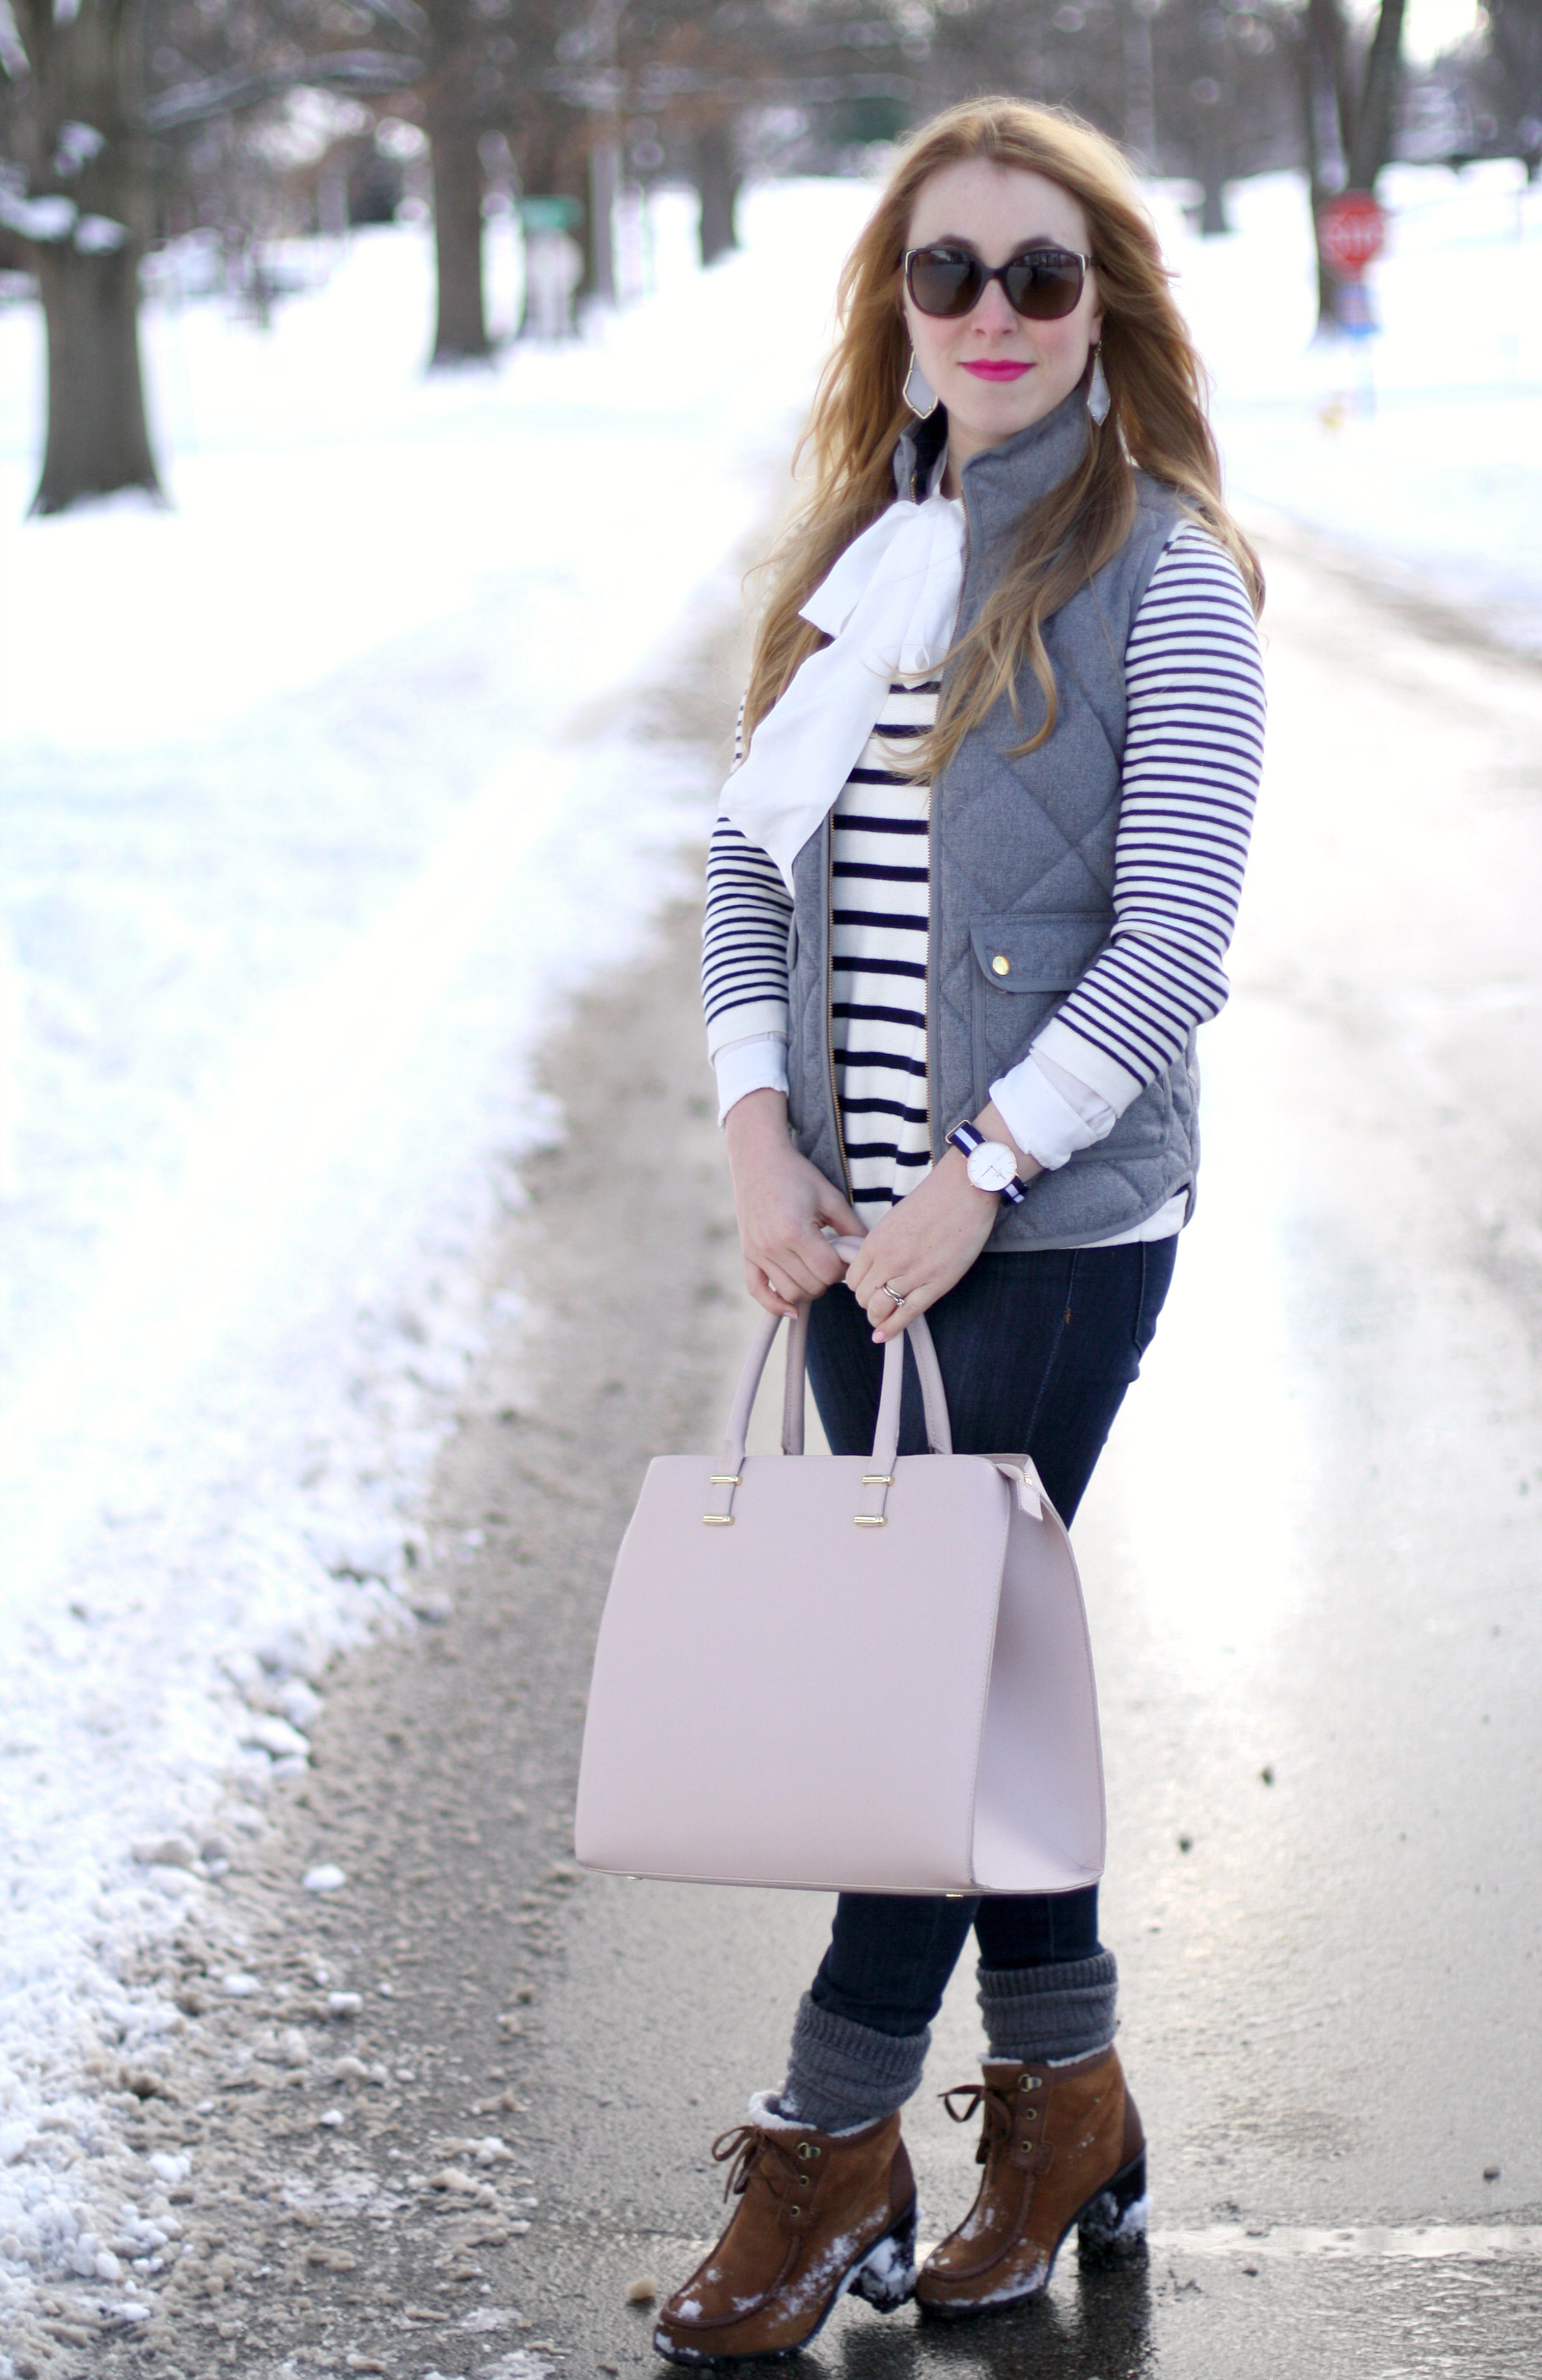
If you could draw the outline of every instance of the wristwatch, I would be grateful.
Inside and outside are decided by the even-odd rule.
[[[967,1175],[972,1184],[980,1190],[999,1195],[1006,1203],[1014,1206],[1025,1202],[1026,1192],[1017,1176],[1017,1161],[1014,1152],[1004,1143],[987,1140],[972,1123],[961,1122],[946,1134],[947,1142],[965,1156]]]

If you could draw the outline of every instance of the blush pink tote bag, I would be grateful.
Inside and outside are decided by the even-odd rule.
[[[924,1317],[910,1325],[932,1451],[896,1459],[904,1341],[888,1342],[872,1458],[803,1456],[805,1307],[789,1335],[782,1456],[746,1456],[749,1415],[778,1324],[767,1315],[744,1368],[720,1456],[655,1458],[619,1552],[598,1639],[578,1782],[575,1849],[583,1866],[636,1876],[890,1893],[1063,1891],[1096,1880],[1104,1859],[1104,1806],[1095,1683],[1080,1584],[1065,1530],[1024,1456],[953,1455],[941,1373]]]

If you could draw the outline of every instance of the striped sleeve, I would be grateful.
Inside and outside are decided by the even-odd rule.
[[[702,987],[710,1057],[736,1041],[765,1035],[787,1036],[789,1009],[787,952],[794,902],[773,860],[726,818],[718,818],[709,847],[702,965]],[[735,763],[742,756],[742,705],[734,743]]]
[[[1247,592],[1233,561],[1206,530],[1188,524],[1172,538],[1153,572],[1126,646],[1127,722],[1110,941],[1033,1047],[1101,1096],[1118,1114],[1180,1054],[1192,1026],[1219,1014],[1230,990],[1221,963],[1232,932],[1262,763],[1265,701],[1259,641]]]

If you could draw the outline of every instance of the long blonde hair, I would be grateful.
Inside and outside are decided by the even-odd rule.
[[[797,452],[812,455],[812,491],[763,566],[769,580],[756,638],[745,712],[747,733],[764,717],[805,659],[828,640],[798,613],[840,552],[893,501],[892,449],[910,415],[902,396],[909,344],[901,305],[901,261],[920,188],[941,167],[973,159],[1044,175],[1077,199],[1087,214],[1103,322],[1101,353],[1112,405],[1103,425],[1091,424],[1082,464],[1024,516],[1009,562],[974,625],[955,648],[936,725],[909,756],[915,774],[935,774],[1005,693],[1021,723],[1015,681],[1026,662],[1044,691],[1046,721],[1019,751],[1032,750],[1053,731],[1057,698],[1041,625],[1123,547],[1135,517],[1137,467],[1174,490],[1236,561],[1258,609],[1263,578],[1256,557],[1223,504],[1218,455],[1206,413],[1204,370],[1172,296],[1155,233],[1118,148],[1071,113],[997,95],[963,103],[936,116],[911,140],[841,273],[837,298],[838,334]]]

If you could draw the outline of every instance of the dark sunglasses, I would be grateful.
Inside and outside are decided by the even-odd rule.
[[[1012,309],[1021,317],[1038,322],[1062,318],[1074,311],[1080,299],[1090,258],[1055,247],[1026,249],[998,268],[989,268],[966,249],[946,245],[910,249],[902,258],[905,285],[917,308],[928,317],[959,319],[973,310],[990,282],[999,282]]]

